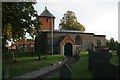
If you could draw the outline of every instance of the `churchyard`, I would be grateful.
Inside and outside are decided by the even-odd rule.
[[[89,59],[88,52],[86,51],[84,52],[82,52],[78,55],[82,56],[80,58],[76,63],[72,64],[70,68],[71,72],[71,76],[72,80],[84,79],[88,80],[92,80],[93,78],[92,71],[88,69],[89,65],[88,64]],[[110,57],[110,63],[114,64],[118,64],[119,63],[118,60],[118,56],[117,55],[113,55],[111,59]],[[60,76],[59,77],[59,73],[56,74],[51,76],[53,77],[51,78],[55,78],[55,80],[59,80]],[[114,51],[112,54],[116,54]],[[104,73],[103,71],[102,73]]]
[[[11,54],[5,53],[7,54],[3,54],[3,66],[2,64],[3,68],[3,75],[7,73],[8,73],[7,76],[11,77],[9,78],[14,77],[25,74],[25,73],[33,71],[38,70],[46,66],[51,65],[54,63],[56,63],[64,59],[64,56],[62,55],[43,55],[41,56],[41,60],[38,60],[38,56],[37,54],[25,53],[21,53],[17,54],[16,52],[16,57],[15,57],[17,61],[13,60],[12,58],[12,54]]]
[[[9,76],[11,78],[21,75],[22,75],[29,72],[38,70],[46,66],[53,65],[51,64],[58,63],[60,61],[64,60],[65,57],[62,55],[46,55],[46,60],[44,55],[41,56],[41,60],[39,62],[38,57],[38,55],[34,54],[24,53],[20,53],[22,54],[17,54],[16,57],[17,61],[12,60],[12,55],[10,54],[4,55],[7,57],[3,57],[3,72],[4,70],[3,74],[6,74],[7,72],[7,76]],[[71,73],[71,77],[75,79],[82,78],[86,78],[91,79],[92,77],[92,73],[88,68],[88,61],[89,63],[88,59],[89,61],[88,56],[89,58],[88,53],[86,50],[86,52],[82,52],[78,55],[80,55],[80,59],[75,63],[71,65],[70,69]],[[114,54],[116,54],[114,51],[112,58],[110,58],[110,63],[114,64],[118,64],[118,56]],[[59,72],[58,74],[54,73],[57,74],[51,77],[54,78],[56,79],[59,78]],[[7,70],[9,71],[6,71]]]
[[[87,55],[89,56],[88,59],[88,68],[92,73],[92,78],[95,79],[101,78],[104,79],[111,79],[109,78],[114,79],[119,79],[119,73],[120,65],[118,65],[119,63],[118,64],[114,64],[110,62],[110,60],[113,56],[112,53],[110,53],[108,49],[100,48],[101,47],[96,47],[96,49],[95,50],[91,49],[88,49],[89,54]],[[117,52],[118,54],[115,54],[119,56],[119,55],[119,48]]]
[[[36,1],[34,2],[36,3],[32,2],[30,4],[26,3],[7,3],[3,2],[2,5],[2,24],[3,22],[2,29],[2,35],[0,39],[2,39],[2,76],[3,80],[6,79],[10,80],[9,79],[13,80],[13,78],[15,79],[26,78],[29,80],[35,80],[39,78],[38,80],[49,78],[52,80],[55,79],[60,80],[58,79],[63,80],[63,78],[67,78],[67,80],[71,80],[71,78],[74,80],[79,79],[81,80],[85,78],[86,79],[91,80],[89,79],[108,78],[120,78],[119,75],[120,75],[118,71],[120,71],[120,44],[112,38],[109,40],[106,39],[107,33],[105,32],[106,35],[104,35],[103,30],[98,33],[102,33],[103,35],[99,34],[97,36],[93,29],[99,30],[99,28],[97,29],[95,24],[92,25],[90,32],[85,30],[87,30],[88,29],[84,27],[91,25],[87,23],[82,23],[77,20],[77,17],[74,12],[68,9],[68,10],[63,16],[60,20],[60,23],[54,20],[60,18],[56,15],[54,16],[49,10],[50,7],[47,8],[47,0],[43,11],[39,16],[38,12],[40,10],[35,10],[35,6],[34,5],[38,2]],[[97,18],[92,16],[91,21],[96,22]],[[87,20],[84,21],[86,21],[90,18],[85,15]],[[78,13],[77,14],[80,18],[81,14]],[[56,27],[56,23],[60,25]],[[28,39],[31,36],[32,40]],[[104,30],[104,31],[109,31],[108,29]],[[41,6],[40,5],[39,9],[43,7]],[[78,6],[76,7],[77,11],[82,12],[77,10]],[[58,14],[57,10],[55,13]],[[109,23],[104,22],[108,25]],[[9,16],[8,18],[8,14],[10,14]],[[99,27],[102,29],[101,26]],[[93,12],[95,11],[90,11]],[[10,15],[13,14],[15,15]]]

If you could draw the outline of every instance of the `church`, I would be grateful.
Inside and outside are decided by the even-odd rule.
[[[72,56],[76,53],[77,50],[84,51],[86,51],[91,45],[91,43],[93,47],[94,47],[98,45],[106,46],[107,41],[106,39],[106,35],[96,35],[93,33],[88,33],[79,31],[71,30],[56,30],[54,29],[55,17],[54,15],[50,13],[50,12],[47,8],[46,6],[45,9],[39,16],[39,21],[43,24],[39,26],[39,35],[36,37],[35,42],[35,46],[37,49],[37,50],[35,49],[36,52],[42,53],[57,54],[61,54],[65,55]]]

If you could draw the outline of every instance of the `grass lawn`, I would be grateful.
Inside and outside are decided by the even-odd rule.
[[[81,56],[79,60],[79,61],[72,65],[71,72],[72,70],[72,76],[73,80],[77,80],[78,78],[83,79],[88,79],[88,80],[92,79],[92,75],[90,71],[88,69],[88,54],[87,56],[88,52],[81,52],[80,54]],[[111,63],[114,64],[118,64],[118,56],[117,55],[113,55],[113,56],[110,60]]]
[[[89,54],[88,53],[87,51],[82,51],[81,53],[80,51],[80,56],[85,55]]]
[[[14,77],[19,75],[24,74],[28,72],[37,70],[41,68],[52,64],[62,60],[64,59],[64,56],[62,55],[48,55],[47,54],[46,59],[41,59],[39,62],[37,55],[35,55],[27,53],[22,53],[17,55],[17,60],[18,60],[17,62],[13,62],[13,60],[11,60],[12,55],[11,57],[11,55],[7,56],[6,54],[7,60],[6,58],[2,58],[4,59],[3,61],[3,65],[4,69],[5,67],[9,67],[9,75],[10,77]],[[78,62],[74,63],[70,69],[71,69],[72,75],[73,80],[78,80],[78,78],[82,79],[84,78],[90,80],[92,78],[92,74],[91,73],[88,69],[88,52],[81,52],[80,54],[80,58]],[[113,56],[110,60],[112,64],[117,64],[118,62],[118,57],[117,55],[113,55]],[[56,72],[54,77],[53,75],[53,78],[59,78],[59,74],[57,73]],[[42,58],[44,57],[42,56],[41,56]]]
[[[40,61],[38,60],[38,56],[33,54],[27,53],[20,53],[22,54],[18,53],[16,59],[17,57],[17,62],[14,62],[11,57],[13,57],[11,55],[13,54],[8,54],[7,53],[6,58],[4,54],[3,61],[3,69],[4,71],[6,67],[9,68],[9,77],[14,77],[24,74],[28,72],[34,71],[44,67],[60,61],[64,59],[64,56],[62,55],[46,55],[46,59],[43,59],[44,56],[41,56],[42,59]]]
[[[88,78],[88,79],[92,78],[92,74],[91,73],[88,69],[88,68],[87,64],[89,63],[84,62],[88,60],[87,59],[84,55],[83,59],[82,57],[81,60],[80,60],[74,64],[73,64],[71,69],[72,73],[72,78],[75,79],[75,80],[79,78],[82,79]]]
[[[84,79],[82,78],[86,79],[84,78],[88,79],[92,78],[92,74],[91,73],[88,69],[88,54],[87,56],[88,52],[81,52],[80,54],[81,56],[79,60],[79,61],[72,65],[71,72],[72,70],[72,78],[75,80],[79,79],[77,78]]]
[[[92,76],[91,77],[91,73],[92,72],[88,71],[87,66],[88,68],[87,64],[88,66],[88,54],[87,56],[88,52],[87,51],[85,52],[81,52],[80,55],[81,56],[78,62],[77,62],[73,64],[72,65],[70,68],[72,75],[71,77],[74,78],[71,80],[79,80],[81,77],[81,79],[86,78],[86,79],[89,78],[89,80]],[[51,77],[55,78],[59,78],[59,73],[56,73]],[[60,79],[55,79],[58,80]]]
[[[114,55],[110,60],[111,63],[114,64],[119,64],[118,57],[117,55]]]

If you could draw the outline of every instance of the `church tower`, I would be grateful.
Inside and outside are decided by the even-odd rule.
[[[39,19],[39,21],[43,24],[39,26],[40,28],[40,30],[52,30],[52,27],[54,31],[54,21],[55,17],[47,10],[47,7],[45,7],[45,10],[40,14]]]

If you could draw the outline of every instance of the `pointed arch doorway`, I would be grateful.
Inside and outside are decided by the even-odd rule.
[[[64,55],[67,56],[73,56],[72,52],[73,54],[73,52],[72,48],[73,50],[72,45],[69,41],[68,44],[67,42],[64,46]]]

